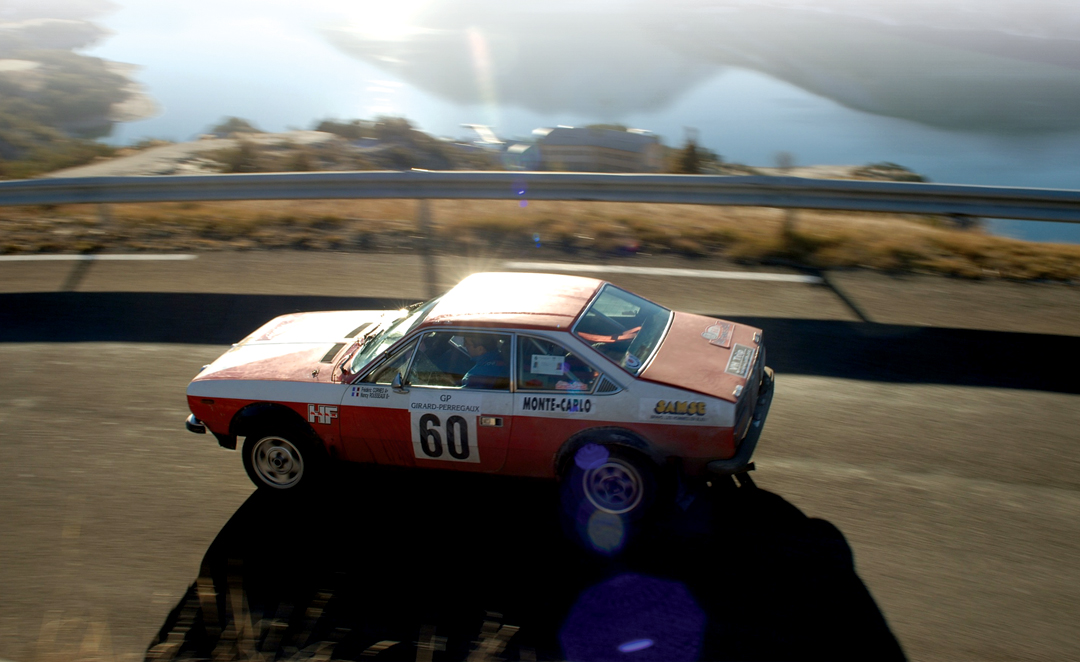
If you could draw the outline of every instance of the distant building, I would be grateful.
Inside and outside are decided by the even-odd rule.
[[[537,144],[541,169],[552,171],[602,172],[659,172],[663,165],[663,149],[657,137],[647,132],[633,129],[625,131],[603,128],[578,128],[561,126],[553,129],[536,129],[534,134],[539,136]]]
[[[533,171],[542,169],[542,164],[539,152],[539,147],[533,143],[523,142],[516,142],[509,145],[503,155],[503,163],[506,168],[510,170],[524,170]]]

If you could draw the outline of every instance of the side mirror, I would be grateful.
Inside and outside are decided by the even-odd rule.
[[[391,385],[394,392],[401,393],[406,393],[409,391],[405,386],[402,378],[400,373],[396,373],[392,381]]]

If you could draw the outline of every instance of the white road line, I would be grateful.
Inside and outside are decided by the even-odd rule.
[[[43,261],[183,261],[197,259],[198,255],[190,254],[34,254],[30,255],[0,255],[0,262]]]
[[[560,271],[584,273],[607,273],[648,275],[735,280],[747,280],[812,284],[820,284],[824,281],[818,276],[756,272],[696,270],[692,269],[643,267],[544,262],[507,261],[503,264],[504,268],[516,270]]]

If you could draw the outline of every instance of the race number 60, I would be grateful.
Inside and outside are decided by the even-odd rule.
[[[437,415],[429,413],[419,417],[419,441],[422,452],[429,458],[436,459],[452,459],[460,461],[468,461],[471,453],[468,421],[460,415],[454,415],[446,419],[444,428]],[[449,458],[444,458],[444,452],[448,454]]]

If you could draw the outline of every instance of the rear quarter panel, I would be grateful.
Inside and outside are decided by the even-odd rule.
[[[504,472],[515,475],[543,477],[554,477],[556,456],[564,444],[572,437],[588,430],[614,428],[630,431],[648,443],[656,455],[681,458],[688,472],[698,473],[708,460],[730,458],[736,452],[731,428],[734,422],[734,405],[722,400],[675,388],[637,381],[626,373],[617,377],[624,386],[622,391],[611,394],[577,395],[566,392],[517,392],[514,396],[514,426]]]

